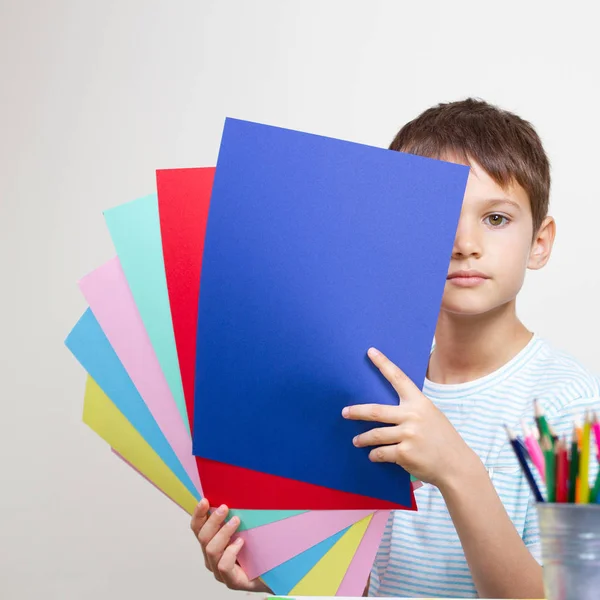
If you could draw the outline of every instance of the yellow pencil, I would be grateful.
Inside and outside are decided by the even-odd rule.
[[[581,476],[580,478],[581,468],[580,466],[581,462],[582,436],[582,427],[577,421],[575,424],[575,432],[576,436],[574,438],[577,444],[578,450],[578,459],[576,480],[575,487],[575,503],[581,503]]]
[[[580,468],[580,503],[589,503],[589,470],[590,448],[590,439],[591,425],[588,411],[586,410],[585,418],[582,435],[582,442]]]

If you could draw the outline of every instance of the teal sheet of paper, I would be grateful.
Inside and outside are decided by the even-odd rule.
[[[286,596],[296,585],[325,555],[350,528],[350,526],[278,566],[271,570],[263,574],[260,578],[275,594]]]
[[[171,314],[163,255],[157,194],[151,194],[104,211],[105,221],[139,312],[172,394],[189,433],[189,421],[185,404]],[[242,510],[232,509],[227,517],[239,516],[241,523],[238,531],[257,527],[298,515],[307,511],[299,510]]]
[[[161,237],[157,194],[152,194],[104,211],[105,221],[136,304],[169,387],[188,432],[190,432],[180,373],[171,315],[164,263]]]
[[[296,510],[284,510],[276,511],[262,510],[246,509],[231,509],[228,514],[226,521],[228,521],[235,516],[239,516],[241,523],[236,531],[243,531],[247,529],[252,529],[260,526],[279,521],[301,514],[308,511]]]

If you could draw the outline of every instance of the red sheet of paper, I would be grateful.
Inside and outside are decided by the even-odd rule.
[[[193,436],[194,408],[194,389],[198,304],[201,281],[202,259],[212,186],[215,170],[214,166],[194,168],[164,169],[156,171],[159,212],[165,269],[176,345],[190,427]],[[331,489],[201,458],[196,458],[204,492],[214,507],[222,503],[237,509],[309,510],[342,509],[374,509],[416,508],[413,492],[411,507],[405,507],[385,501]]]
[[[403,509],[416,510],[413,485],[411,495],[412,505],[408,507],[387,501],[346,492],[272,475],[197,457],[198,470],[203,487],[213,506],[224,504],[240,509],[315,510],[342,509]]]
[[[168,291],[181,376],[190,428],[193,432],[195,362],[196,350],[196,335],[201,269],[205,235],[210,198],[215,171],[215,167],[160,170],[156,172],[159,212],[163,251]]]

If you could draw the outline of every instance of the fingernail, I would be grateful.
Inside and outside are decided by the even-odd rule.
[[[244,542],[243,538],[240,537],[236,539],[234,543],[237,546],[241,546]]]
[[[342,411],[342,415],[343,417],[347,417],[349,414],[349,409],[348,407],[344,407]]]
[[[372,357],[376,357],[380,355],[380,352],[376,349],[372,347],[371,347],[368,352],[368,354]]]
[[[232,527],[236,527],[239,523],[239,517],[235,516],[230,521],[230,523]]]
[[[355,436],[353,439],[353,444],[356,446],[358,442],[358,436]]]
[[[217,514],[221,516],[222,515],[224,515],[226,511],[226,507],[225,505],[221,505],[216,511]]]

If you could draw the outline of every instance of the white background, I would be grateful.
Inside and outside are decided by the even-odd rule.
[[[558,237],[552,263],[542,272],[529,274],[519,307],[526,324],[600,373],[600,361],[596,349],[600,239],[598,234],[599,110],[597,90],[600,51],[592,3],[505,2],[340,0],[165,1],[145,0],[0,0],[0,258],[1,262],[0,395],[0,597],[9,599],[192,598],[224,600],[239,596],[216,584],[204,569],[199,548],[188,527],[189,518],[111,454],[107,446],[80,421],[85,374],[62,342],[86,306],[75,282],[115,254],[101,214],[104,209],[154,191],[155,168],[214,165],[224,116],[238,117],[386,147],[400,126],[431,104],[475,95],[514,111],[535,123],[553,164],[552,212],[558,218]]]

